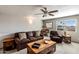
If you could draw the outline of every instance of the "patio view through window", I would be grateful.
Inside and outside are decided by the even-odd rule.
[[[61,30],[70,31],[75,31],[76,24],[76,20],[74,19],[67,19],[65,20],[57,20],[56,22],[57,26],[57,30]]]

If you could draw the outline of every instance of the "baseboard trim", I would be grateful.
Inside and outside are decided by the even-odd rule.
[[[77,43],[79,43],[79,42],[72,41],[72,42]]]

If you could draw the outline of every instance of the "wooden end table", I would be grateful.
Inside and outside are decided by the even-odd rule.
[[[56,50],[56,42],[49,40],[48,41],[47,45],[46,43],[45,45],[45,40],[43,38],[42,40],[34,41],[36,42],[31,42],[27,44],[28,48],[27,46],[27,53],[30,54],[45,54],[54,53]],[[40,43],[40,47],[38,48],[32,48],[32,45],[35,43]]]
[[[67,43],[71,43],[71,36],[64,36],[64,42]]]
[[[14,47],[14,39],[12,38],[5,38],[3,41],[3,52],[4,54],[6,50],[7,51],[13,49],[14,49],[15,45]]]

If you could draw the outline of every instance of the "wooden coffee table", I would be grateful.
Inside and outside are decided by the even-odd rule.
[[[47,42],[47,44],[46,44],[44,39],[36,41],[35,41],[27,44],[28,48],[27,46],[27,53],[30,54],[47,54],[54,53],[56,50],[56,42],[49,40]],[[32,48],[32,45],[35,43],[40,43],[41,44],[39,48]]]

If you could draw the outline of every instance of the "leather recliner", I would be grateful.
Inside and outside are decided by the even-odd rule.
[[[59,36],[57,32],[58,31],[50,31],[50,38],[53,42],[54,41],[58,43],[62,43],[63,37],[64,36]]]

